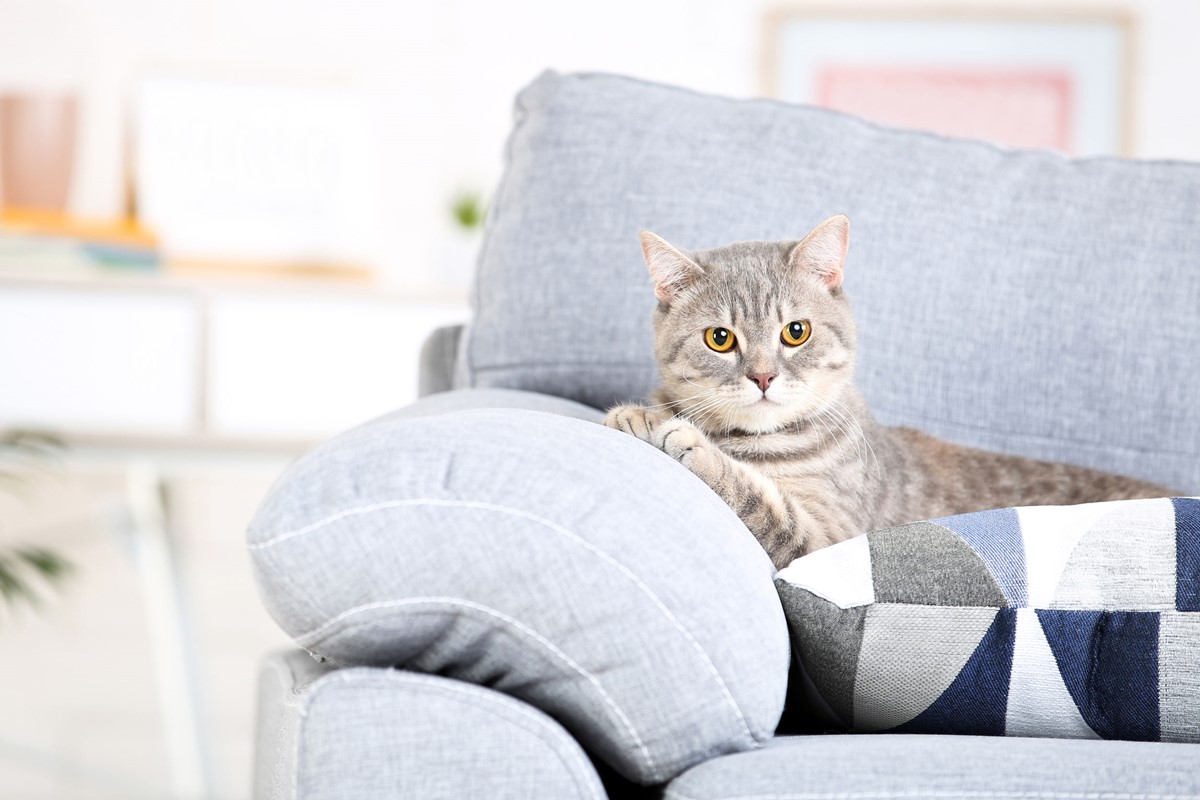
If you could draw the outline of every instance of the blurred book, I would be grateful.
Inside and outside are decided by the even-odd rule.
[[[5,208],[0,214],[0,271],[43,274],[86,273],[112,269],[152,270],[160,266],[160,260],[156,237],[134,222],[125,220],[109,221],[80,219],[58,212]]]
[[[76,217],[60,212],[14,207],[4,207],[0,212],[0,231],[7,233],[70,238],[107,245],[145,249],[154,249],[159,244],[156,236],[133,219],[109,220],[99,220]]]

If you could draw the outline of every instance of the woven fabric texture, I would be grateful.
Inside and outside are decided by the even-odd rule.
[[[1185,494],[1200,492],[1200,371],[1194,367],[1200,282],[1200,165],[1103,158],[1074,161],[1046,151],[1007,151],[978,142],[886,128],[830,111],[763,100],[731,100],[613,76],[545,74],[518,96],[505,176],[491,205],[474,295],[474,320],[460,343],[459,386],[524,388],[570,398],[598,407],[645,397],[657,381],[650,316],[655,303],[637,237],[643,227],[686,249],[704,249],[736,241],[797,239],[835,212],[849,215],[852,229],[845,285],[859,328],[858,382],[877,417],[969,445],[1074,463],[1147,479]]]
[[[758,747],[772,735],[782,712],[789,661],[788,637],[769,559],[748,530],[713,492],[673,459],[642,441],[587,420],[597,412],[567,400],[504,389],[436,393],[409,409],[338,436],[301,459],[279,480],[250,525],[248,550],[267,608],[298,645],[342,665],[392,666],[451,677],[510,694],[557,718],[587,749],[632,781],[658,784],[707,757]]]
[[[1200,800],[1199,746],[1116,741],[1039,740],[1015,738],[878,734],[866,736],[783,736],[762,750],[723,757],[695,767],[668,785],[662,800]]]
[[[607,795],[590,760],[573,737],[547,715],[502,693],[454,680],[391,669],[362,667],[334,670],[318,664],[307,654],[299,650],[272,654],[263,661],[260,672],[255,797],[259,800],[319,800],[325,798],[352,798],[356,800],[393,800],[398,797],[443,800],[480,797],[515,800],[541,796],[578,800],[606,800]]]

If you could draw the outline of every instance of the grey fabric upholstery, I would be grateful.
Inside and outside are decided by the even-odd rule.
[[[611,76],[546,74],[520,95],[505,178],[492,204],[475,293],[475,321],[457,343],[454,384],[478,391],[445,393],[449,330],[427,343],[419,404],[343,435],[297,463],[273,490],[249,532],[253,563],[268,609],[304,647],[353,666],[332,672],[298,653],[273,660],[264,670],[260,698],[258,797],[593,797],[597,783],[577,744],[519,697],[559,720],[574,739],[640,782],[673,779],[666,796],[677,800],[994,799],[1200,800],[1200,745],[883,735],[786,738],[763,744],[780,713],[788,653],[786,633],[764,555],[727,508],[683,469],[646,445],[590,424],[610,402],[644,397],[656,381],[649,322],[653,300],[636,239],[640,227],[654,230],[684,248],[704,248],[739,239],[796,238],[829,214],[845,212],[854,220],[846,284],[860,321],[860,383],[879,418],[973,445],[1080,463],[1157,480],[1187,492],[1200,488],[1200,372],[1192,368],[1200,293],[1200,166],[1101,159],[1078,161],[887,129],[837,114],[765,101],[727,100]],[[395,664],[444,673],[445,678],[379,668]]]
[[[607,797],[594,768],[575,740],[559,724],[537,710],[498,692],[450,679],[379,668],[328,669],[299,650],[266,657],[259,676],[258,760],[255,782],[255,800],[396,800],[403,798],[446,800],[480,797],[522,800],[532,797],[602,800]]]
[[[300,460],[278,481],[250,526],[248,547],[267,608],[299,645],[342,664],[397,665],[481,684],[509,693],[555,716],[586,747],[633,781],[659,784],[706,758],[760,746],[774,731],[783,707],[789,657],[787,633],[768,558],[740,521],[707,486],[665,454],[628,435],[570,416],[515,408],[457,411],[414,417],[424,408],[503,399],[571,413],[597,414],[570,401],[512,392],[466,392],[434,395],[403,414],[391,415],[337,437]]]
[[[638,229],[649,228],[680,247],[700,249],[745,239],[795,239],[833,213],[848,213],[853,225],[845,282],[861,330],[858,380],[878,417],[971,445],[1077,463],[1157,481],[1188,495],[1200,489],[1200,370],[1195,369],[1196,311],[1200,302],[1200,165],[1101,158],[1075,161],[1047,152],[1011,152],[977,142],[889,129],[836,113],[764,100],[729,100],[613,76],[545,74],[520,94],[505,176],[492,203],[476,286],[474,319],[462,342],[459,385],[529,389],[576,399],[598,407],[646,395],[656,382],[651,329],[653,299],[638,243]]]
[[[419,358],[418,395],[422,397],[436,393],[448,391],[453,388],[455,364],[460,337],[463,329],[463,325],[451,325],[435,329],[423,343]]]
[[[715,759],[692,769],[670,783],[663,800],[969,800],[1195,800],[1200,798],[1200,745],[989,737],[884,734],[878,735],[832,735],[777,738],[762,750]]]
[[[401,408],[381,418],[372,424],[384,424],[388,421],[438,415],[458,411],[479,410],[516,409],[542,412],[592,422],[600,422],[604,414],[598,410],[577,402],[558,397],[520,390],[502,389],[477,389],[442,392],[424,397],[418,402]]]

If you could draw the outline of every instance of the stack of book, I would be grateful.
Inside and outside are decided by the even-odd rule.
[[[109,270],[156,270],[161,264],[157,238],[132,220],[104,221],[86,220],[55,212],[7,208],[0,212],[0,272],[10,272],[44,274],[87,273]]]

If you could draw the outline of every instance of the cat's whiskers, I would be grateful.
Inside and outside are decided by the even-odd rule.
[[[841,440],[836,434],[822,414],[818,414],[812,422],[820,424],[822,430],[816,430],[814,423],[813,427],[820,439],[823,443],[827,434],[833,441],[833,446],[836,450],[841,451],[843,445]]]
[[[866,467],[866,454],[859,440],[840,418],[830,413],[828,408],[819,408],[814,413],[816,418],[827,422],[832,425],[834,429],[842,433],[846,437],[839,445],[839,450],[843,449],[846,442],[853,445],[856,459]]]
[[[728,403],[725,399],[718,396],[713,398],[704,408],[697,412],[692,418],[696,425],[702,429],[710,428],[709,423],[715,418],[717,414],[727,409]]]
[[[714,399],[709,399],[703,403],[682,411],[676,415],[685,417],[699,426],[703,426],[708,417],[720,404],[718,400]]]
[[[679,405],[688,402],[704,395],[703,391],[688,397],[680,398],[657,404],[650,404],[643,406],[648,409],[657,409],[669,406]]]
[[[676,416],[686,416],[700,427],[706,426],[710,418],[716,414],[728,401],[719,395],[719,387],[703,387],[703,391],[697,396],[703,396],[704,399],[677,412]],[[701,389],[701,385],[685,376],[679,376],[692,385]]]
[[[864,444],[870,449],[870,444],[859,426],[833,405],[827,405],[819,409],[817,413],[822,414],[832,421],[853,441],[857,455],[865,471],[869,465],[868,452],[862,448]],[[869,450],[870,454],[874,455],[873,450]]]
[[[723,416],[727,418],[730,410],[733,406],[731,399],[724,397],[715,388],[710,391],[710,395],[706,400],[696,404],[687,410],[686,415],[699,427],[703,428],[708,427],[708,423],[719,413],[724,412]],[[722,426],[727,426],[729,422],[725,421]]]
[[[723,430],[723,434],[727,435],[737,428],[732,419],[733,412],[737,410],[740,405],[732,400],[731,400],[727,407]],[[756,432],[756,438],[760,432]]]
[[[685,381],[693,386],[700,388],[706,391],[715,391],[715,388],[710,386],[704,386],[701,384],[697,383],[689,377],[681,375],[680,377]]]
[[[830,398],[831,407],[827,407],[830,412],[835,411],[849,425],[853,427],[859,437],[869,450],[877,472],[881,471],[878,458],[870,441],[852,412],[846,405],[836,398]]]
[[[846,420],[844,416],[834,413],[833,409],[826,407],[817,412],[821,417],[827,420],[853,444],[855,456],[862,467],[865,475],[869,470],[871,461],[875,461],[873,448],[852,420]]]
[[[710,401],[715,390],[711,387],[705,387],[684,376],[680,376],[685,381],[701,391],[686,397],[677,398],[666,402],[645,406],[650,409],[656,409],[670,407],[675,407],[671,418],[688,417]]]
[[[675,417],[684,416],[691,418],[704,413],[710,408],[717,404],[721,400],[716,395],[715,390],[710,390],[703,394],[703,399],[681,408],[676,412]]]
[[[704,421],[706,426],[711,421],[716,421],[718,413],[720,416],[720,425],[715,424],[711,426],[718,435],[724,435],[730,430],[730,416],[731,412],[736,406],[735,399],[718,394],[716,397],[717,402],[707,413]]]
[[[697,383],[686,376],[680,376],[683,380],[692,386],[701,390],[697,395],[693,397],[714,393],[715,387],[707,386]]]
[[[873,461],[877,473],[880,469],[879,462],[874,450],[861,427],[854,419],[849,410],[835,398],[823,398],[816,391],[801,380],[797,380],[796,385],[801,387],[819,401],[825,401],[823,405],[818,406],[813,413],[819,417],[824,416],[849,438],[854,444],[857,456],[862,465],[865,472]],[[868,450],[871,457],[870,462],[867,457]],[[864,451],[862,445],[866,445],[867,451]]]

